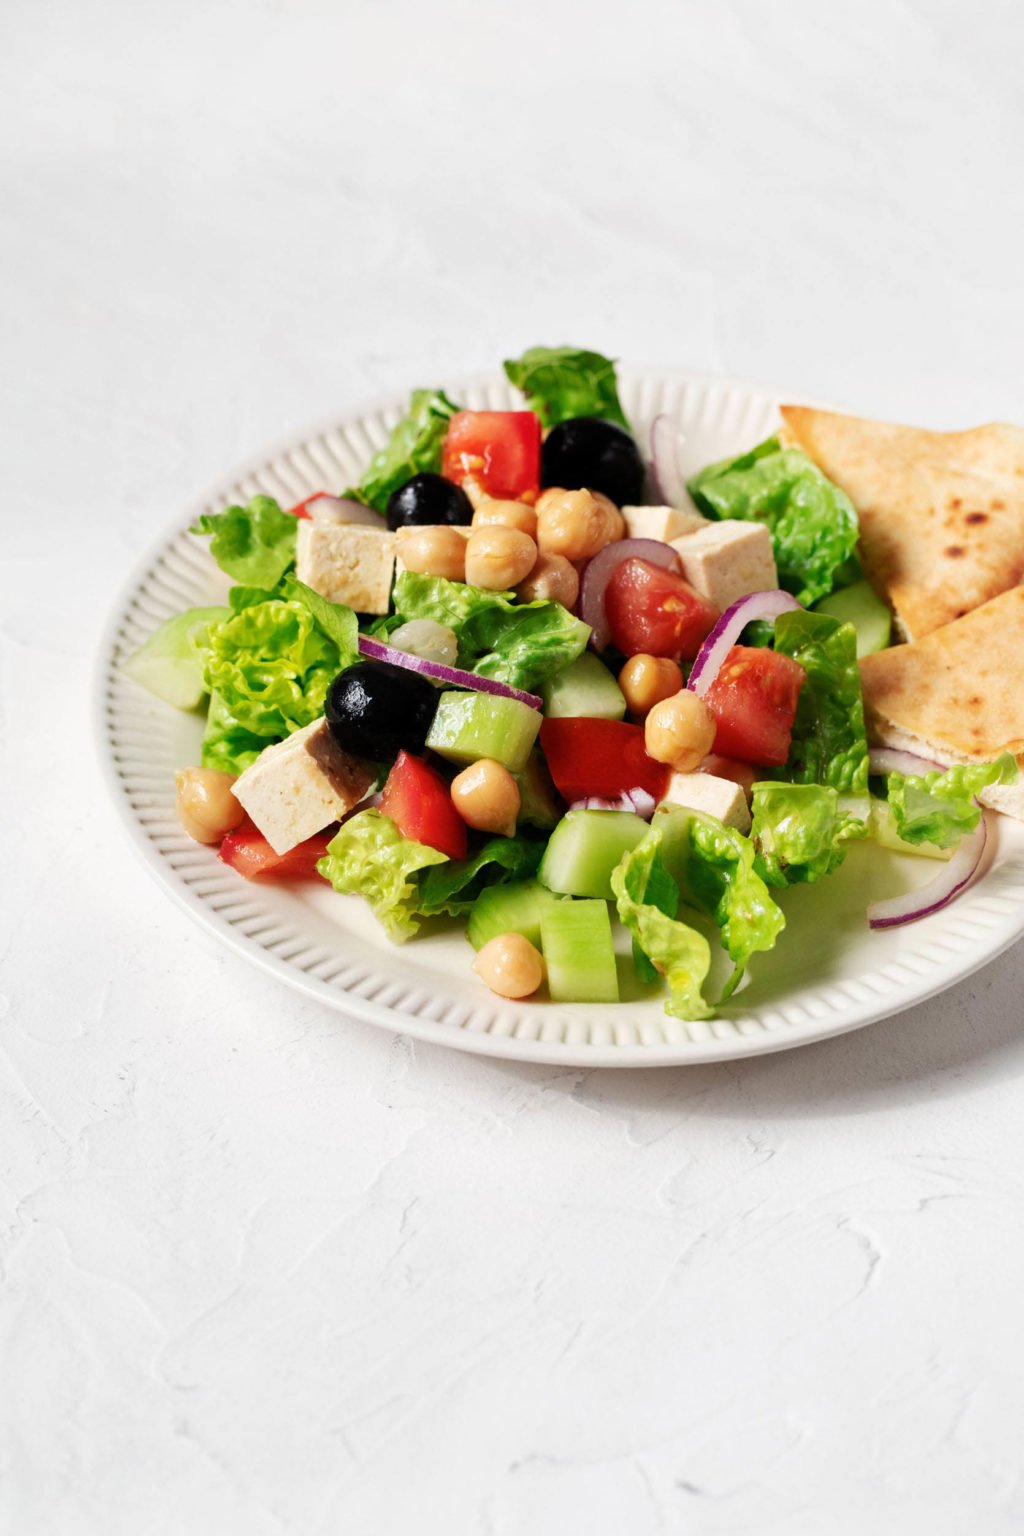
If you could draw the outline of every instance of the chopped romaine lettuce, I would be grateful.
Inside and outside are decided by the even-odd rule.
[[[210,697],[202,745],[201,758],[203,767],[238,775],[251,765],[270,742],[268,738],[245,729],[234,716],[222,696],[214,690]]]
[[[328,846],[327,853],[317,864],[318,871],[340,894],[359,894],[366,900],[392,940],[402,943],[415,933],[419,925],[420,892],[416,877],[420,870],[446,862],[446,855],[426,845],[402,838],[393,821],[375,809],[368,809],[346,820]]]
[[[984,789],[992,785],[1013,783],[1017,777],[1017,764],[1012,754],[1005,752],[990,764],[958,764],[946,770],[934,770],[921,775],[904,775],[895,772],[888,775],[888,802],[895,820],[896,831],[906,842],[914,844],[928,842],[942,848],[954,846],[964,833],[974,830],[980,820],[981,810],[974,798]]]
[[[233,505],[219,513],[202,515],[190,532],[211,535],[210,551],[220,567],[235,581],[252,586],[274,588],[295,560],[298,521],[295,516],[282,510],[275,499],[265,496],[255,496],[245,506]]]
[[[855,629],[828,615],[799,610],[782,614],[775,623],[775,649],[798,661],[807,674],[799,697],[788,764],[780,776],[802,783],[825,783],[845,793],[866,794],[868,774],[868,758]]]
[[[286,597],[301,603],[308,609],[317,625],[326,637],[335,643],[338,653],[338,671],[346,668],[359,659],[358,640],[359,636],[358,621],[355,612],[345,605],[333,602],[292,576],[286,580]]]
[[[544,850],[544,842],[520,837],[497,837],[489,840],[474,856],[428,870],[421,882],[420,911],[426,915],[445,913],[452,916],[464,915],[470,911],[483,889],[490,885],[529,879],[536,871]]]
[[[858,537],[857,513],[847,495],[824,476],[808,456],[797,448],[783,448],[774,436],[742,456],[708,466],[689,482],[689,490],[699,509],[713,518],[755,520],[769,525],[781,585],[807,606],[832,592],[838,573],[853,553]]]
[[[603,418],[630,429],[619,400],[614,362],[595,352],[564,346],[555,348],[535,347],[527,350],[518,360],[505,360],[504,370],[511,383],[525,395],[527,406],[538,415],[544,426],[550,427],[572,418],[587,416]]]
[[[767,885],[781,889],[797,883],[816,881],[831,872],[843,862],[850,841],[868,836],[867,822],[841,809],[838,791],[828,785],[794,784],[767,781],[754,784],[751,839],[756,849],[755,868]]]
[[[385,513],[390,495],[416,474],[439,471],[441,467],[442,447],[450,418],[459,408],[442,391],[422,389],[412,392],[409,410],[393,430],[388,443],[375,454],[358,485],[345,494]]]
[[[661,833],[654,828],[637,847],[624,856],[611,876],[619,919],[633,936],[634,960],[641,960],[637,970],[643,980],[653,980],[658,973],[664,976],[670,992],[665,1012],[674,1017],[691,1020],[710,1017],[711,1010],[702,996],[702,987],[710,967],[710,947],[703,935],[674,917],[680,893],[660,858]]]

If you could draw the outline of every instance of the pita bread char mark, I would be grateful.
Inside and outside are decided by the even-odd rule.
[[[943,433],[867,420],[796,406],[783,406],[786,439],[800,446],[825,474],[847,493],[858,511],[861,528],[859,552],[868,579],[894,610],[899,628],[908,639],[917,639],[955,620],[1024,580],[1024,428],[995,423],[962,432]]]
[[[1004,751],[1012,751],[1024,773],[1024,587],[1017,586],[918,641],[863,657],[860,668],[869,740],[872,744],[908,749],[945,763],[990,761]],[[1024,821],[1024,781],[988,789],[980,797],[982,802]]]

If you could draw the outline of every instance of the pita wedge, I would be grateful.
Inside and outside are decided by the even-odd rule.
[[[785,438],[799,445],[821,470],[847,493],[859,512],[861,531],[859,551],[868,579],[893,609],[905,637],[915,640],[956,619],[1024,580],[1024,428],[994,423],[963,432],[942,433],[866,420],[802,407],[784,406]]]
[[[1016,587],[916,642],[895,647],[863,658],[860,665],[869,740],[874,744],[910,750],[944,763],[990,761],[1004,751],[1011,751],[1024,771],[1024,587]],[[1024,783],[1019,779],[1016,784],[987,788],[979,798],[984,803],[1024,821]]]

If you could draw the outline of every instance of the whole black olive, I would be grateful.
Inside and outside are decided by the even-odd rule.
[[[612,422],[597,417],[580,417],[567,420],[552,428],[542,445],[542,481],[544,487],[585,488],[607,495],[617,506],[637,504],[641,499],[644,475],[644,466],[636,444],[629,432]]]
[[[377,762],[392,762],[402,749],[415,753],[422,752],[436,710],[439,692],[427,678],[404,667],[377,660],[364,660],[350,667],[333,680],[327,693],[325,711],[328,726],[336,742],[347,752]]]
[[[393,531],[405,526],[450,524],[467,526],[472,522],[473,506],[460,486],[438,474],[426,472],[414,476],[393,492],[388,501],[386,514],[388,528]]]

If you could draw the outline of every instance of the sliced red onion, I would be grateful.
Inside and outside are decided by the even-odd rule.
[[[608,647],[610,634],[605,611],[605,593],[609,582],[616,569],[623,561],[633,558],[645,560],[660,567],[678,572],[681,568],[681,561],[677,551],[662,541],[647,539],[624,539],[607,545],[589,560],[583,571],[579,599],[579,616],[591,627],[590,646],[599,653]]]
[[[336,497],[325,493],[310,498],[303,504],[308,517],[316,524],[339,524],[371,526],[381,529],[385,526],[384,519],[375,509],[351,499]]]
[[[869,752],[869,770],[872,775],[883,775],[893,772],[898,772],[904,775],[921,775],[933,770],[943,768],[941,764],[908,751],[888,748],[872,748]]]
[[[802,605],[789,593],[776,589],[746,595],[738,599],[723,612],[701,647],[691,671],[687,686],[699,696],[704,696],[716,678],[730,651],[747,625],[756,620],[771,620],[786,612],[800,609]]]
[[[871,929],[893,928],[916,921],[944,908],[968,885],[979,867],[986,843],[986,823],[984,813],[976,829],[964,835],[951,859],[943,865],[939,874],[925,885],[911,892],[871,904],[866,911]]]
[[[651,469],[655,489],[664,504],[680,508],[687,508],[691,503],[680,461],[680,450],[685,439],[678,425],[667,415],[660,414],[653,419],[650,434]]]
[[[498,681],[418,657],[366,636],[359,636],[358,646],[361,653],[370,658],[390,663],[453,686],[498,696],[513,698],[539,711],[544,706],[541,698],[529,692],[511,687]]]
[[[621,811],[636,814],[641,820],[651,821],[657,802],[644,788],[639,787],[632,790],[620,792],[616,797],[589,796],[572,803],[568,809],[573,810],[579,809]]]

